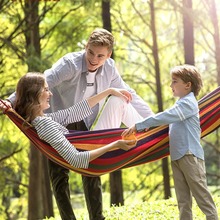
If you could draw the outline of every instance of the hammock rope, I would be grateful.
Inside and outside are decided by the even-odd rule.
[[[35,147],[36,147],[48,158],[66,168],[78,173],[88,176],[98,176],[115,171],[116,170],[131,167],[165,158],[169,155],[169,145],[168,126],[159,126],[151,129],[146,132],[138,133],[136,135],[138,141],[136,146],[130,150],[126,151],[119,149],[114,149],[108,152],[96,159],[90,162],[88,169],[75,168],[68,163],[58,154],[56,150],[47,143],[39,138],[36,131],[32,126],[25,130],[22,125],[25,120],[11,108],[7,108],[4,112],[19,129],[28,137]],[[81,151],[95,149],[103,146],[121,138],[121,133],[125,129],[121,128],[110,129],[91,131],[71,131],[66,137],[77,149]],[[201,138],[209,134],[215,130],[220,126],[220,86],[198,101],[200,110],[200,123],[202,131]]]

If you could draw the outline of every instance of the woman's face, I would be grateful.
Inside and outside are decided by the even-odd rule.
[[[45,82],[45,85],[39,99],[41,110],[42,112],[50,107],[49,101],[50,103],[50,98],[52,95],[51,91],[49,89],[47,82]]]

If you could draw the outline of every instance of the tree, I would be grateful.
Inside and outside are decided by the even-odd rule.
[[[157,99],[158,107],[158,111],[161,112],[163,111],[162,91],[161,86],[160,71],[159,52],[157,41],[156,21],[154,20],[156,19],[155,12],[154,1],[152,0],[150,0],[149,3],[151,15],[151,28],[150,28],[152,33],[153,43],[152,48],[152,52],[154,60],[155,71],[156,81]],[[164,198],[167,199],[171,197],[170,182],[169,167],[168,158],[163,158],[162,160],[162,164],[164,192]]]
[[[120,170],[118,170],[113,172],[109,174],[110,184],[110,205],[114,204],[115,205],[124,205],[123,191],[122,176],[122,171]],[[112,32],[111,20],[110,9],[110,1],[108,0],[102,0],[102,12],[103,28],[107,29],[108,31]],[[111,58],[114,59],[114,53],[112,53]]]
[[[156,98],[157,102],[155,103],[157,107],[157,111],[163,111],[163,104],[161,82],[161,76],[159,55],[160,51],[157,40],[157,26],[156,28],[157,21],[156,10],[154,5],[154,1],[148,1],[143,5],[131,0],[130,2],[131,8],[129,11],[132,16],[135,12],[134,18],[129,18],[131,21],[131,26],[125,19],[118,8],[117,14],[114,18],[118,20],[117,17],[120,17],[122,21],[121,22],[117,21],[120,30],[128,39],[128,45],[134,44],[131,47],[131,54],[133,54],[130,60],[126,61],[130,63],[133,62],[137,66],[132,79],[131,74],[128,73],[125,77],[126,81],[131,80],[133,85],[139,84],[144,84],[150,87],[153,90],[147,92],[149,93],[153,92]],[[168,158],[164,158],[162,161],[163,183],[164,187],[164,197],[168,199],[171,195],[170,186],[169,165]],[[144,80],[143,77],[140,77],[136,74],[141,71],[150,72],[151,76],[147,76],[149,80]],[[142,25],[143,33],[139,34],[133,30],[137,22]],[[134,83],[133,79],[139,79],[140,82]],[[136,57],[141,58],[134,61],[133,57]],[[147,36],[143,34],[148,29]],[[144,12],[147,10],[146,14],[148,17],[145,16]],[[121,59],[125,60],[126,55]],[[138,56],[141,52],[143,56]],[[142,60],[145,55],[145,61]],[[137,54],[134,53],[137,49]],[[132,23],[134,26],[132,28]],[[145,8],[148,6],[148,9]]]
[[[214,0],[210,0],[206,1],[202,1],[206,9],[207,8],[209,16],[210,16],[211,22],[213,27],[213,31],[214,32],[210,31],[212,35],[214,43],[214,49],[213,47],[214,53],[214,55],[216,63],[217,81],[218,85],[220,85],[220,32],[218,19],[216,5],[216,1]]]
[[[41,219],[47,216],[49,217],[54,215],[53,211],[52,194],[50,187],[50,183],[48,173],[46,158],[31,144],[30,147],[30,165],[29,169],[30,173],[29,181],[28,206],[28,219]],[[40,22],[40,18],[38,13],[39,7],[39,1],[25,1],[24,8],[25,25],[24,27],[26,31],[24,33],[26,41],[26,49],[27,59],[28,71],[40,71],[40,65],[39,65],[41,57],[40,35],[39,26]]]
[[[17,81],[25,72],[33,70],[43,71],[64,54],[75,50],[82,49],[90,31],[97,27],[103,26],[114,34],[116,42],[114,49],[114,57],[117,66],[124,80],[157,112],[173,103],[173,98],[169,91],[170,78],[169,73],[170,67],[187,62],[192,63],[201,68],[204,85],[201,96],[210,91],[220,83],[219,59],[219,37],[218,6],[216,0],[189,0],[177,1],[173,0],[159,1],[118,0],[112,1],[105,1],[100,5],[101,1],[38,1],[38,11],[33,5],[35,1],[18,1],[5,0],[0,2],[1,19],[0,32],[0,95],[3,100],[13,92]],[[21,136],[19,132],[6,117],[0,115],[0,146],[0,158],[8,157],[1,162],[1,181],[5,186],[0,194],[3,202],[0,208],[0,215],[5,219],[14,215],[10,210],[10,198],[20,199],[15,195],[25,197],[27,193],[29,173],[27,167],[28,163],[27,156],[29,142]],[[115,186],[110,188],[119,191],[111,193],[117,198],[111,198],[111,203],[117,204],[117,200],[125,202],[133,198],[135,193],[142,191],[141,200],[149,200],[164,198],[164,176],[161,166],[161,160],[151,163],[123,170],[122,175],[123,179],[119,176],[120,181],[123,182],[123,187]],[[213,184],[219,183],[219,130],[203,140],[203,144],[206,155],[208,183]],[[36,191],[40,195],[43,190],[42,185],[34,190],[31,182],[29,208],[37,212],[41,212],[42,216],[47,212],[42,211],[42,207],[32,203],[46,201],[42,196],[35,198],[32,192]],[[31,162],[35,159],[41,162],[35,166],[36,170],[30,173],[42,176],[47,173],[41,173],[44,161],[30,150]],[[73,177],[79,180],[77,190],[75,184],[71,184],[72,193],[82,192],[80,175],[72,173],[69,180]],[[15,216],[26,216],[21,210],[25,211],[24,204],[19,203],[15,208],[17,212]],[[101,19],[100,9],[107,18]],[[106,178],[103,187],[110,181]],[[29,165],[32,171],[35,163]],[[124,190],[130,194],[120,194]],[[118,184],[118,180],[111,181]],[[48,197],[44,191],[42,195]],[[39,186],[45,183],[38,182]],[[191,2],[194,6],[192,11]]]
[[[41,45],[42,36],[45,37],[51,33],[59,23],[61,23],[68,14],[76,9],[74,8],[70,9],[60,17],[54,25],[48,29],[44,30],[45,32],[40,34],[40,24],[48,13],[59,3],[57,2],[52,2],[52,4],[47,2],[42,3],[40,13],[39,10],[40,1],[31,1],[17,2],[6,1],[4,5],[1,4],[2,12],[4,9],[5,14],[9,14],[9,19],[12,19],[11,14],[14,14],[13,20],[14,28],[10,28],[11,32],[2,31],[4,34],[1,38],[1,48],[9,48],[17,57],[21,62],[27,66],[27,71],[34,71],[43,72],[45,64],[42,62],[41,55],[42,50]],[[52,195],[47,168],[47,159],[31,144],[29,153],[30,159],[29,170],[30,174],[28,190],[28,219],[34,219],[36,218],[41,219],[47,216],[49,217],[54,215],[53,210]],[[26,72],[23,68],[20,74],[21,76]],[[17,38],[22,39],[22,43],[19,45],[20,41],[17,41]],[[5,96],[7,97],[11,92],[11,91]],[[18,73],[15,77],[19,78]]]
[[[185,63],[188,64],[194,65],[194,37],[193,18],[193,13],[192,4],[192,0],[183,0],[183,12],[182,10],[183,18],[183,30],[184,34],[183,39],[184,51]]]
[[[6,48],[14,53],[21,62],[27,63],[29,71],[39,71],[39,62],[36,63],[35,61],[40,60],[40,45],[39,28],[38,5],[38,1],[25,1],[25,3],[19,2],[14,3],[10,1],[5,1],[2,10],[7,9],[9,10],[5,14],[7,18],[7,14],[14,13],[14,18],[13,22],[15,29],[10,28],[10,31],[5,31],[1,39],[2,44],[1,45],[2,48]],[[43,175],[47,170],[43,166],[39,166],[43,158],[40,152],[35,153],[35,149],[31,146],[30,154],[32,158],[30,165],[30,171],[29,192],[28,219],[42,218],[46,215],[49,216],[52,211],[52,196],[48,179],[48,175]],[[25,48],[15,40],[20,37],[23,40],[25,37]],[[46,195],[45,200],[42,199],[43,195]],[[43,192],[47,192],[47,194],[43,194]],[[24,73],[22,70],[22,76]],[[22,9],[21,11],[16,11]]]

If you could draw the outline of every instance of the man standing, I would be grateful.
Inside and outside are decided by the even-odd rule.
[[[62,57],[49,69],[44,72],[48,85],[53,94],[51,98],[51,107],[48,112],[51,112],[66,108],[84,99],[111,87],[115,88],[126,89],[131,93],[132,101],[128,103],[118,98],[110,97],[104,107],[95,127],[95,129],[99,129],[119,127],[122,122],[127,126],[131,126],[135,122],[153,114],[148,105],[123,81],[116,68],[114,60],[110,58],[113,49],[114,39],[111,33],[104,29],[95,29],[90,36],[86,45],[85,50],[78,52],[69,53]],[[50,177],[57,204],[62,220],[71,220],[76,219],[71,205],[68,178],[68,170],[49,160],[49,169]],[[82,176],[84,191],[90,220],[100,220],[105,219],[102,213],[102,194],[100,177],[90,177]],[[95,121],[98,114],[104,104],[104,100],[92,108],[93,114],[83,121],[68,125],[67,128],[73,130],[87,130],[91,128]]]

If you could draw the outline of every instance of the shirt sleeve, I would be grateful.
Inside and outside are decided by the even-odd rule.
[[[121,89],[125,89],[129,91],[132,95],[132,99],[131,103],[132,105],[136,110],[142,117],[147,117],[155,114],[153,112],[152,110],[148,104],[137,94],[135,90],[131,88],[128,84],[126,84],[120,75],[115,65],[114,61],[112,61],[113,63],[111,64],[113,69],[113,75],[110,87],[118,88]]]
[[[14,107],[16,96],[16,92],[13,92],[6,100],[10,102],[12,106],[13,107]]]
[[[198,114],[199,110],[195,103],[191,102],[187,99],[185,100],[183,99],[175,104],[174,106],[169,109],[168,109],[163,112],[158,113],[152,116],[148,117],[142,121],[135,124],[137,131],[142,131],[147,128],[170,124],[175,122],[182,121],[188,118],[194,116],[192,115]]]
[[[71,59],[72,53],[69,53],[59,59],[51,68],[44,71],[44,73],[45,77],[50,89],[51,89],[58,85],[64,81],[68,80],[72,78],[75,72],[76,67],[72,61],[71,63]]]
[[[89,164],[90,155],[89,151],[87,151],[79,152],[66,138],[63,133],[59,127],[62,125],[60,125],[49,118],[47,117],[41,117],[34,126],[40,138],[41,139],[45,141],[53,147],[68,163],[77,168],[88,168]]]
[[[48,113],[47,116],[52,118],[55,121],[65,126],[71,123],[77,122],[82,120],[91,115],[93,112],[90,107],[87,100],[84,100],[74,105],[69,108],[57,111],[57,112],[52,113]]]

